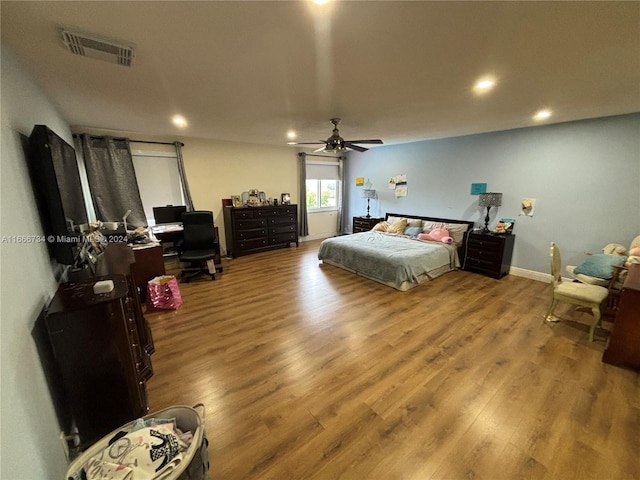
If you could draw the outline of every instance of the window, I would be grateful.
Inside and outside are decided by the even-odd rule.
[[[148,225],[156,225],[152,208],[169,205],[184,205],[185,201],[181,185],[175,147],[171,145],[162,146],[154,145],[154,151],[139,149],[131,149],[133,163],[144,210]]]
[[[307,211],[311,212],[315,211],[338,210],[339,200],[339,167],[337,162],[330,162],[308,161],[306,171],[306,199]]]
[[[317,210],[333,210],[337,209],[338,201],[338,181],[333,179],[306,179],[306,193],[307,207],[308,211]]]

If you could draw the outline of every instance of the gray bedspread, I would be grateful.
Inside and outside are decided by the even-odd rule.
[[[373,231],[369,231],[326,239],[321,243],[318,254],[318,259],[341,265],[355,272],[387,283],[391,283],[399,286],[404,282],[421,283],[429,273],[447,266],[452,270],[459,266],[459,262],[455,246]]]

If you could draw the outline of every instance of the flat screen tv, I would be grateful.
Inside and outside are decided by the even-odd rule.
[[[30,176],[39,210],[42,224],[51,255],[59,264],[72,265],[76,262],[80,245],[79,225],[88,223],[84,197],[74,148],[45,125],[35,125],[29,139],[28,161]]]

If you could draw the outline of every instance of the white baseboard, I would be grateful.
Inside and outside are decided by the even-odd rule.
[[[333,237],[338,235],[339,234],[337,232],[333,233],[324,232],[326,233],[321,233],[307,236],[299,238],[300,242],[319,240]]]
[[[544,273],[511,266],[509,272],[509,273],[513,275],[547,283],[551,282],[551,275],[547,273]]]

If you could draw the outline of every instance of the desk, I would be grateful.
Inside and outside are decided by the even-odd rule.
[[[640,265],[631,264],[623,286],[612,330],[602,358],[603,362],[618,366],[627,367],[640,371]]]
[[[165,225],[157,225],[150,228],[152,234],[160,241],[164,243],[171,243],[175,246],[177,242],[183,238],[183,226],[180,224],[169,224]],[[175,254],[174,252],[170,252],[168,248],[164,253],[167,254]]]

